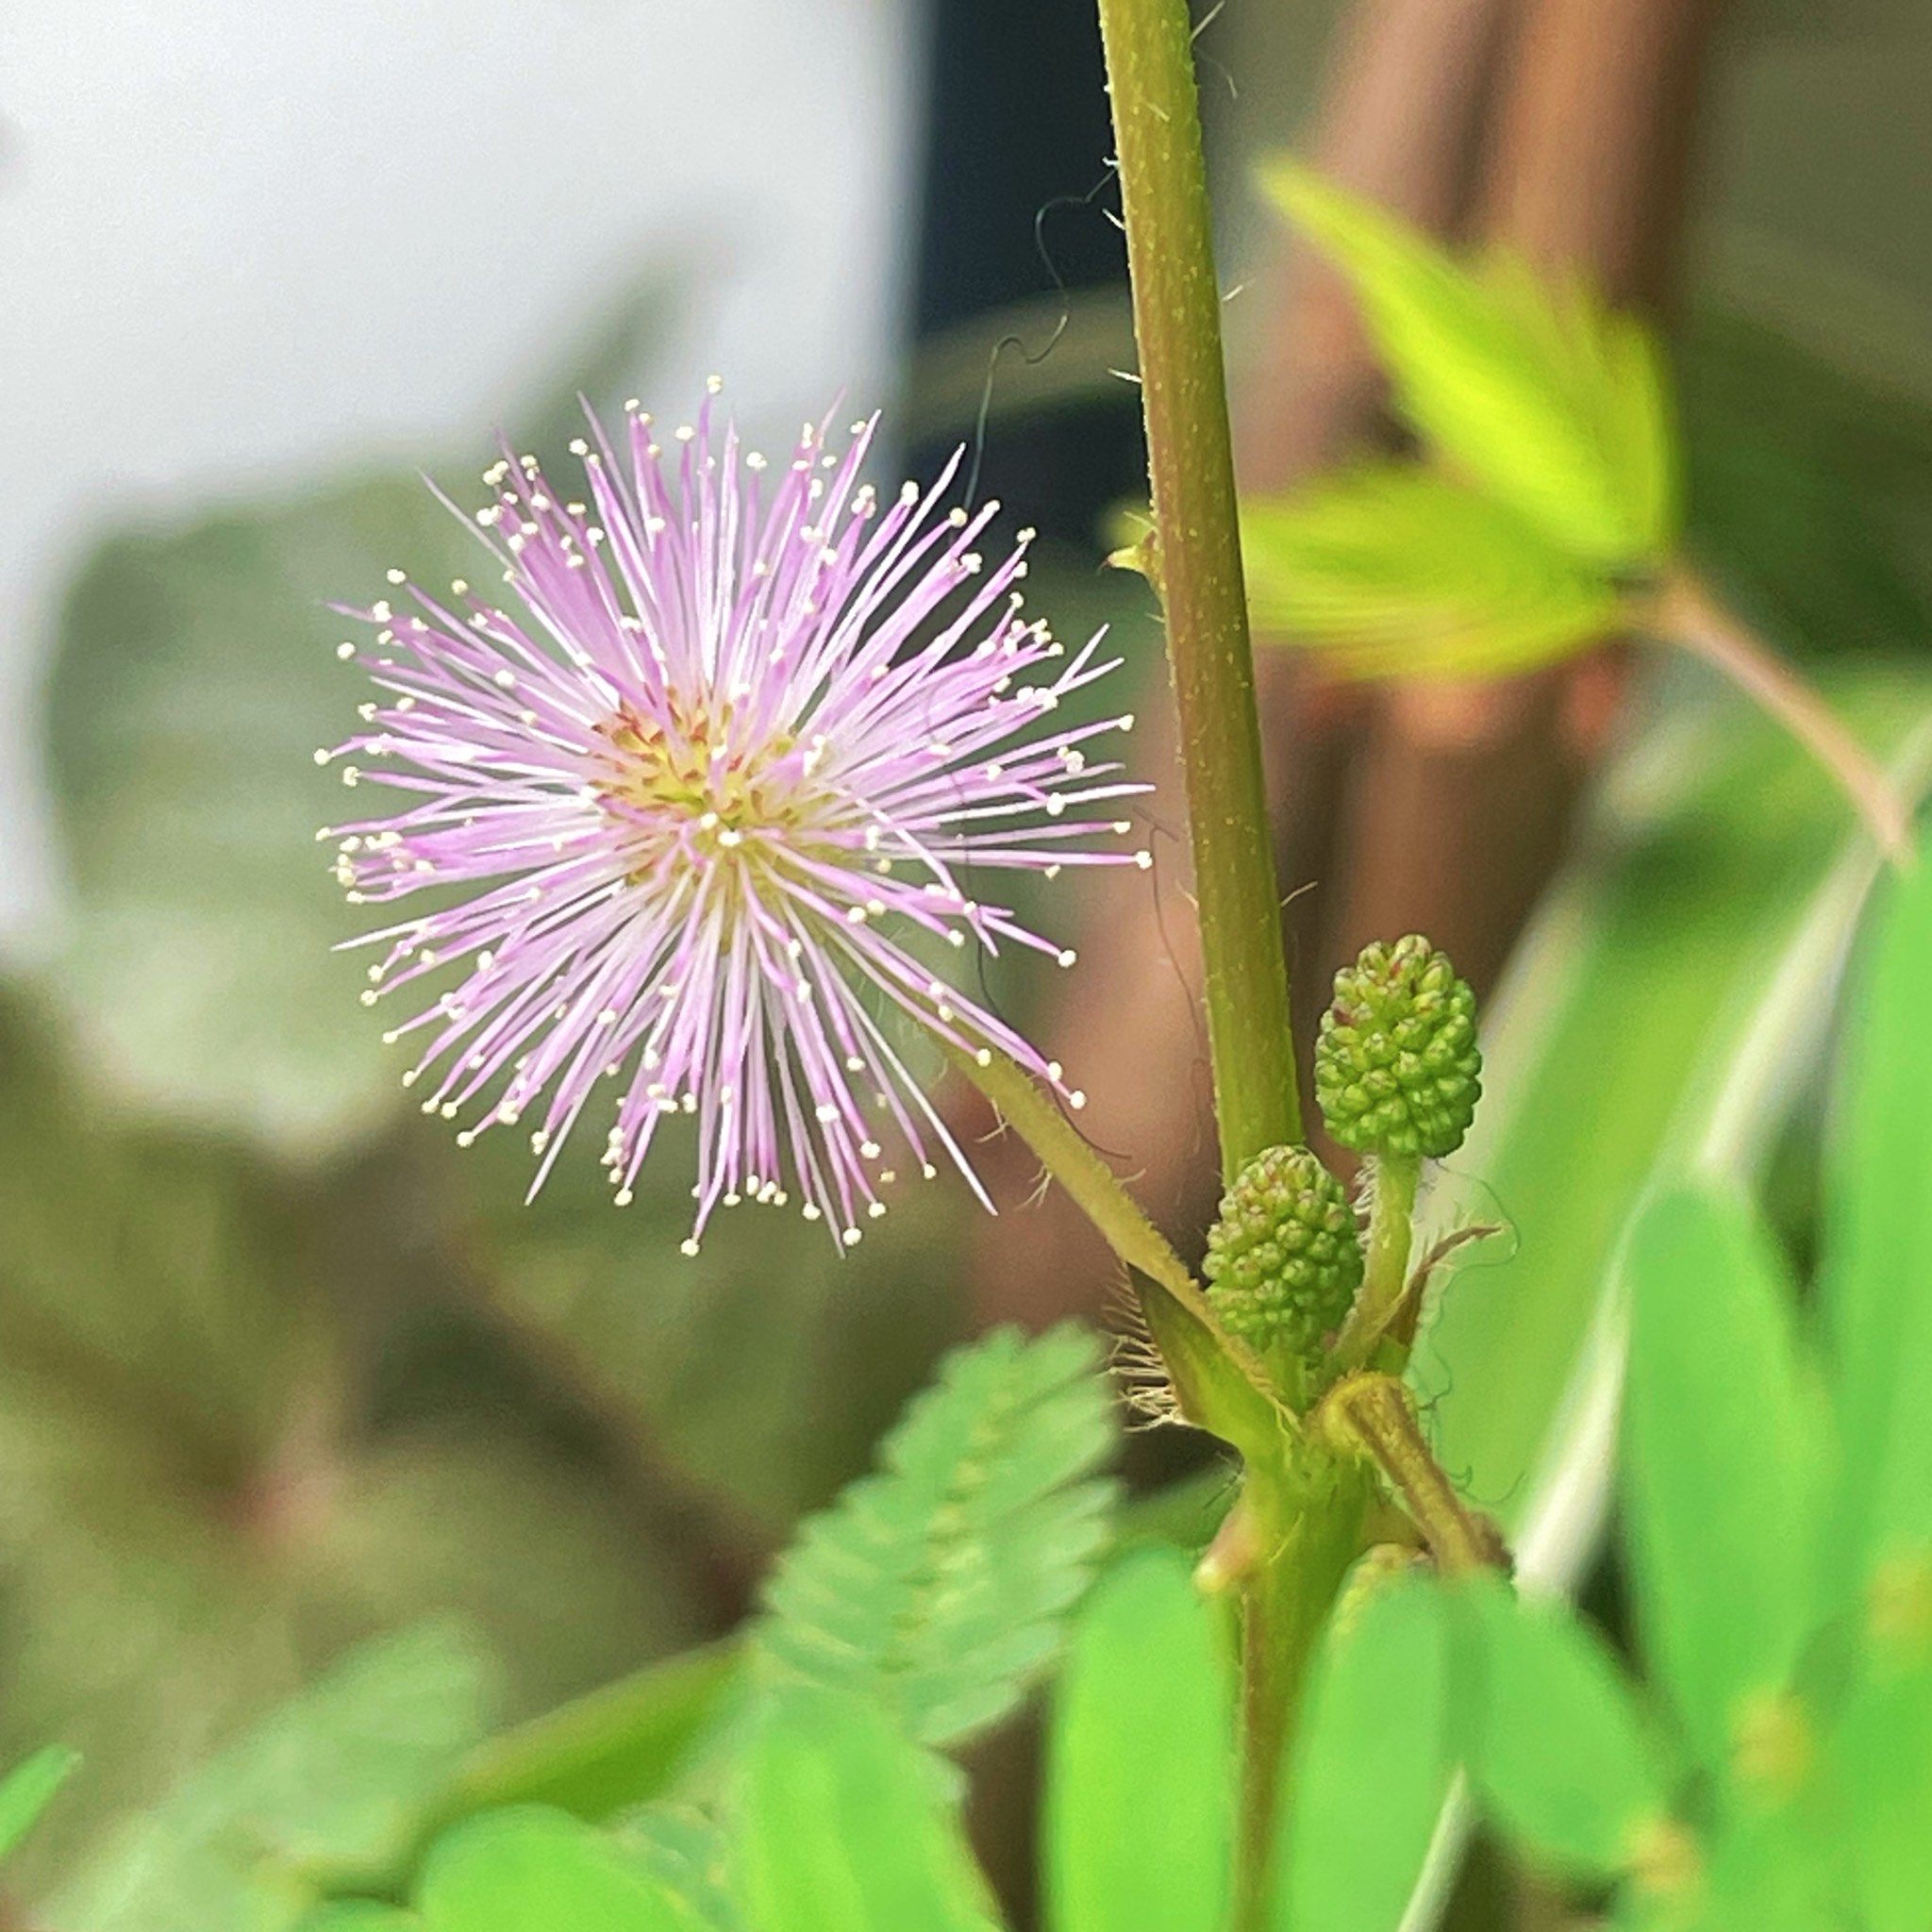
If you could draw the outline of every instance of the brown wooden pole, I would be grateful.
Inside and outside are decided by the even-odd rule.
[[[1623,666],[1614,650],[1572,666],[1495,685],[1403,687],[1379,698],[1355,781],[1356,833],[1332,948],[1344,957],[1368,939],[1423,928],[1445,947],[1480,991],[1491,985],[1520,927],[1561,858],[1589,764],[1617,709]],[[1474,226],[1482,236],[1553,266],[1579,266],[1615,299],[1657,308],[1667,304],[1681,230],[1695,115],[1718,0],[1523,0],[1485,152]]]

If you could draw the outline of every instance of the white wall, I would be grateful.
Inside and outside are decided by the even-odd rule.
[[[0,522],[0,941],[27,944],[57,903],[57,876],[34,752],[34,701],[62,577],[108,520],[188,515],[224,494],[277,487],[381,450],[418,462],[475,442],[598,311],[650,260],[695,263],[704,280],[652,388],[675,411],[711,369],[725,375],[741,418],[785,429],[846,390],[856,404],[876,396],[891,353],[911,171],[912,42],[908,0],[19,0],[0,12],[0,440],[7,502]]]

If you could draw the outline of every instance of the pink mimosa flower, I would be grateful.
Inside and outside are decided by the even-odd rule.
[[[1004,1051],[1079,1105],[1059,1069],[933,967],[954,949],[1016,943],[1073,961],[990,896],[1001,873],[1150,860],[1145,853],[1094,848],[1130,826],[1093,808],[1139,790],[1090,748],[1133,721],[1059,724],[1055,708],[1109,670],[1094,640],[1072,655],[1019,611],[1027,540],[990,565],[976,549],[996,510],[943,508],[958,458],[934,486],[881,502],[858,475],[876,419],[837,451],[809,425],[785,464],[771,469],[728,429],[715,451],[708,405],[663,451],[633,408],[622,456],[603,436],[574,445],[587,471],[586,502],[564,502],[528,458],[507,458],[487,474],[496,498],[475,515],[511,594],[502,607],[458,583],[448,602],[412,590],[413,609],[353,611],[375,627],[374,648],[356,652],[386,696],[361,709],[366,728],[336,752],[345,780],[401,791],[395,813],[337,827],[339,876],[358,905],[431,895],[430,908],[366,938],[385,944],[366,1002],[459,968],[462,976],[388,1037],[415,1036],[425,1110],[470,1120],[458,1138],[529,1118],[538,1187],[588,1108],[621,1205],[668,1116],[695,1116],[698,1168],[691,1253],[716,1206],[792,1199],[852,1245],[906,1157],[930,1177],[935,1149],[971,1170],[903,1057],[906,1017],[970,1052]]]

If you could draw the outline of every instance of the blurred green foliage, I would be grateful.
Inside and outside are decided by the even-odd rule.
[[[500,1700],[475,1635],[430,1624],[359,1650],[113,1833],[63,1881],[47,1908],[71,1932],[194,1925],[198,1932],[341,1932],[382,1906],[328,1896],[407,1884],[420,1922],[443,1931],[736,1932],[739,1912],[765,1932],[873,1925],[990,1925],[989,1907],[954,1817],[958,1779],[926,1745],[960,1746],[993,1724],[1055,1659],[1073,1609],[1111,1531],[1114,1487],[1091,1473],[1112,1454],[1117,1431],[1091,1339],[1066,1329],[1030,1341],[1003,1330],[958,1355],[886,1444],[883,1467],[808,1527],[777,1578],[744,1670],[731,1657],[660,1666],[567,1710],[485,1740]],[[611,1821],[595,1829],[547,1797]]]
[[[47,1907],[56,1923],[78,1932],[213,1932],[224,1925],[261,1932],[295,1924],[306,1892],[379,1873],[408,1849],[422,1807],[485,1731],[491,1714],[489,1687],[474,1643],[457,1632],[427,1625],[355,1654],[196,1772],[158,1807],[126,1823],[58,1891]]]
[[[322,600],[370,594],[372,558],[407,558],[425,582],[450,578],[484,560],[454,518],[412,478],[375,477],[285,508],[217,519],[175,535],[121,537],[99,551],[71,590],[49,701],[48,745],[62,839],[77,896],[77,929],[56,987],[91,1057],[116,1090],[142,1108],[192,1126],[244,1133],[290,1154],[315,1156],[376,1128],[398,1108],[376,1029],[356,1003],[363,963],[334,949],[346,935],[340,892],[316,828],[349,813],[337,773],[318,769],[311,755],[353,727],[335,646],[348,630]]]
[[[1803,656],[1847,652],[1922,653],[1932,631],[1932,405],[1898,382],[1839,364],[1788,332],[1738,308],[1707,304],[1694,308],[1674,355],[1687,470],[1688,549],[1724,591],[1727,603],[1780,649]]]

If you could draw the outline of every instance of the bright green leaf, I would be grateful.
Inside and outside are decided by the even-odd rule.
[[[1605,575],[1575,564],[1511,508],[1419,465],[1389,461],[1318,479],[1287,498],[1247,499],[1241,508],[1241,541],[1251,610],[1258,631],[1318,646],[1341,670],[1363,677],[1493,675],[1523,670],[1599,641],[1616,626],[1620,599]]]
[[[1812,1391],[1806,1382],[1793,1324],[1794,1291],[1771,1243],[1740,1197],[1689,1189],[1661,1197],[1641,1215],[1631,1233],[1625,1266],[1632,1308],[1624,1420],[1624,1522],[1638,1591],[1639,1624],[1653,1665],[1671,1693],[1686,1734],[1706,1765],[1723,1765],[1749,1698],[1782,1690],[1808,1627],[1818,1441]]]
[[[1287,213],[1349,276],[1394,383],[1400,408],[1448,465],[1512,507],[1577,558],[1620,568],[1655,561],[1673,542],[1676,514],[1672,439],[1660,360],[1649,334],[1632,318],[1611,313],[1581,287],[1551,285],[1511,258],[1467,266],[1389,212],[1346,193],[1295,162],[1278,159],[1263,170],[1263,186]]]
[[[1822,1296],[1834,1361],[1844,1479],[1827,1524],[1828,1571],[1851,1592],[1862,1587],[1885,1558],[1932,1546],[1932,865],[1923,864],[1891,881],[1876,912],[1848,1008],[1850,1021],[1828,1174]]]
[[[1403,1919],[1446,1799],[1455,1765],[1452,1700],[1452,1650],[1447,1607],[1432,1583],[1404,1580],[1375,1590],[1355,1612],[1331,1625],[1312,1668],[1277,1861],[1280,1877],[1272,1923],[1283,1932],[1395,1932]]]
[[[1635,1909],[1613,1923],[1640,1925],[1647,1932],[1823,1932],[1823,1928],[1859,1924],[1859,1932],[1872,1930],[1847,1917],[1835,1875],[1831,1844],[1798,1827],[1790,1816],[1781,1813],[1732,1823],[1707,1848],[1684,1843],[1690,1855],[1673,1890],[1660,1897],[1655,1887],[1626,1887],[1626,1899]]]
[[[9,1772],[0,1783],[0,1857],[12,1850],[28,1832],[63,1784],[78,1766],[80,1755],[58,1743],[43,1748]]]
[[[1864,1932],[1924,1932],[1932,1888],[1932,1666],[1923,1661],[1903,1667],[1881,1655],[1871,1657],[1847,1701],[1829,1743],[1829,1763],[1839,1787],[1845,1826],[1847,1865],[1857,1892]]]
[[[604,1832],[559,1812],[532,1807],[481,1815],[451,1829],[439,1840],[425,1858],[415,1901],[428,1932],[704,1932],[703,1924]]]
[[[773,1679],[834,1685],[880,1701],[911,1738],[940,1747],[958,1740],[1007,1714],[1051,1661],[1108,1532],[1115,1487],[1092,1475],[1115,1444],[1111,1391],[1098,1372],[1098,1348],[1090,1334],[1066,1326],[1033,1340],[1001,1329],[950,1357],[934,1388],[916,1399],[882,1449],[883,1470],[852,1485],[832,1507],[808,1524],[771,1584],[757,1641],[759,1668]]]
[[[759,1932],[988,1932],[994,1923],[956,1817],[941,1796],[935,1763],[899,1735],[876,1707],[837,1692],[801,1687],[774,1696],[745,1750],[735,1816],[736,1889],[748,1921]]]
[[[730,1845],[718,1821],[691,1806],[665,1801],[636,1808],[614,1822],[611,1828],[615,1840],[674,1896],[691,1907],[712,1932],[745,1932],[742,1917],[730,1891]]]
[[[350,1901],[328,1904],[305,1916],[294,1932],[425,1932],[425,1922],[414,1913],[375,1902]]]
[[[1505,1585],[1472,1585],[1456,1607],[1471,1691],[1462,1753],[1485,1812],[1529,1857],[1582,1875],[1607,1877],[1624,1871],[1666,1812],[1670,1794],[1669,1769],[1637,1705],[1627,1679],[1598,1638],[1561,1605],[1525,1603]]]
[[[1233,1827],[1233,1673],[1218,1614],[1193,1586],[1187,1562],[1170,1551],[1147,1550],[1125,1558],[1100,1582],[1084,1607],[1054,1695],[1045,1802],[1044,1877],[1055,1932],[1127,1932],[1142,1926],[1167,1932],[1221,1932],[1226,1910]]]

